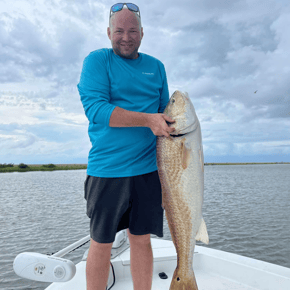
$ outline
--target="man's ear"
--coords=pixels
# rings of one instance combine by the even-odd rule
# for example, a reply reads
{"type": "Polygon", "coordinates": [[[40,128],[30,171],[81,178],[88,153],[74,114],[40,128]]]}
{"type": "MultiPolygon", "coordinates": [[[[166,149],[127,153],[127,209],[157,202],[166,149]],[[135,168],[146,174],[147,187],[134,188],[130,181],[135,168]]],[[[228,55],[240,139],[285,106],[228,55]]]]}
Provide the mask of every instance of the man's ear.
{"type": "Polygon", "coordinates": [[[142,39],[144,34],[143,31],[143,27],[141,27],[141,41],[142,39]]]}
{"type": "Polygon", "coordinates": [[[109,26],[107,29],[107,34],[109,39],[111,40],[111,31],[109,26]]]}

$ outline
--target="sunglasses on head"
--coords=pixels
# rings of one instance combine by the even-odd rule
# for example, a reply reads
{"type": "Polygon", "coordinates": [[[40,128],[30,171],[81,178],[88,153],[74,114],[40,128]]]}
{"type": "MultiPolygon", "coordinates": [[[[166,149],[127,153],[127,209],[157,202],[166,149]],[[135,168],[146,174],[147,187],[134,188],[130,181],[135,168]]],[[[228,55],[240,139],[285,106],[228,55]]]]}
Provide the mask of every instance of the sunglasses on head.
{"type": "Polygon", "coordinates": [[[137,12],[139,17],[140,17],[140,11],[138,6],[132,3],[116,3],[118,4],[114,4],[111,8],[110,13],[110,18],[112,14],[120,11],[123,9],[124,5],[126,5],[129,10],[135,12],[137,12]]]}

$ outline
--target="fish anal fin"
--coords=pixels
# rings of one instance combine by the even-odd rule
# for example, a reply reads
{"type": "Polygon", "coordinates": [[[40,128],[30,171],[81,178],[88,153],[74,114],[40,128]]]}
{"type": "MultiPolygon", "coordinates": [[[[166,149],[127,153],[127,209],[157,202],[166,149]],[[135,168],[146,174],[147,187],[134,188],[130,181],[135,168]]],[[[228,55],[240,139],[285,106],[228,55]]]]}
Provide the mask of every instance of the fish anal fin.
{"type": "Polygon", "coordinates": [[[185,169],[187,168],[190,162],[190,157],[191,149],[189,149],[187,148],[185,143],[186,139],[184,138],[181,143],[182,149],[182,154],[181,158],[182,162],[182,168],[185,169]]]}
{"type": "Polygon", "coordinates": [[[207,229],[204,219],[202,218],[200,226],[195,239],[198,241],[200,241],[206,244],[210,243],[209,242],[209,239],[207,231],[207,229]]]}

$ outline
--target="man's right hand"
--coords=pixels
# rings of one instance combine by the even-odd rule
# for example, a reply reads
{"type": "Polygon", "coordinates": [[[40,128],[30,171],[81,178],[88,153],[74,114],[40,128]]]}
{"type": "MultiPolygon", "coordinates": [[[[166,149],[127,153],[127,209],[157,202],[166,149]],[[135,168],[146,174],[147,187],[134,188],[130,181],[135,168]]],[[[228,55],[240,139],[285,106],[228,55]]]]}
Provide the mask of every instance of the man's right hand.
{"type": "Polygon", "coordinates": [[[171,133],[175,131],[175,128],[171,127],[168,126],[166,122],[166,121],[170,123],[174,123],[175,121],[166,115],[164,114],[157,113],[155,114],[148,114],[148,126],[152,131],[154,135],[159,136],[164,136],[169,137],[171,133]]]}

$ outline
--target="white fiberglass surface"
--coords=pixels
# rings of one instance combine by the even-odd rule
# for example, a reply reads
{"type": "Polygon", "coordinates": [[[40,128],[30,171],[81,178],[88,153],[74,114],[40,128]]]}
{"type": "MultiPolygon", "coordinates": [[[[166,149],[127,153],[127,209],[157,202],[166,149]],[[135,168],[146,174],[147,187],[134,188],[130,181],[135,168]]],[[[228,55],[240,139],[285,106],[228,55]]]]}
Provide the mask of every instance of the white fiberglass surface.
{"type": "MultiPolygon", "coordinates": [[[[290,289],[290,269],[232,254],[203,247],[196,246],[196,252],[194,256],[194,269],[199,290],[225,290],[229,289],[234,290],[249,290],[258,289],[270,290],[275,289],[275,285],[281,290],[286,290],[290,289]]],[[[156,239],[152,239],[152,243],[154,260],[153,279],[152,290],[167,290],[169,289],[173,273],[176,266],[176,253],[172,242],[156,239]],[[160,280],[159,272],[165,272],[169,278],[160,280]]],[[[130,272],[130,251],[129,249],[113,260],[114,269],[116,274],[116,282],[111,290],[125,290],[123,289],[133,290],[133,285],[130,272]]],[[[77,273],[73,280],[66,283],[54,283],[46,290],[85,290],[85,270],[86,262],[83,261],[77,265],[77,273]]],[[[112,273],[110,273],[109,282],[109,287],[112,283],[113,279],[112,273]]]]}

